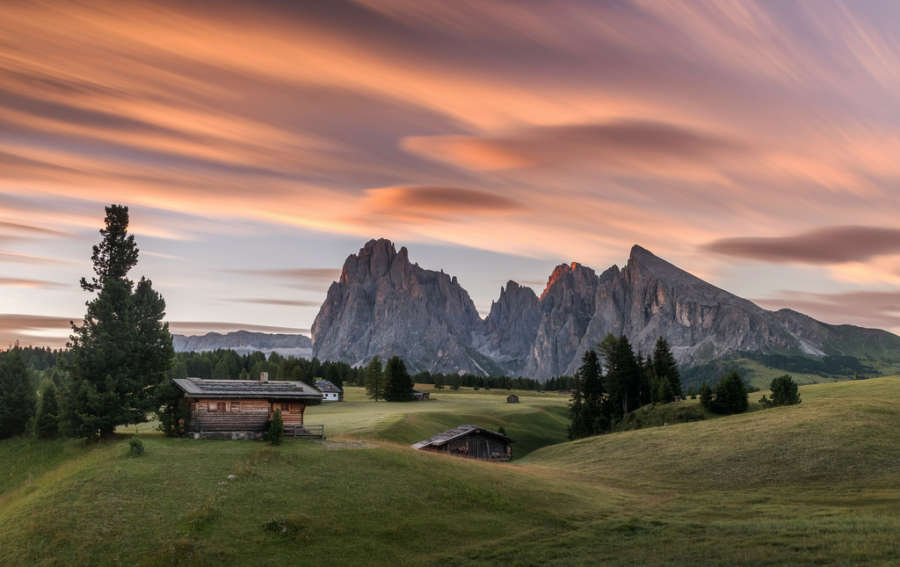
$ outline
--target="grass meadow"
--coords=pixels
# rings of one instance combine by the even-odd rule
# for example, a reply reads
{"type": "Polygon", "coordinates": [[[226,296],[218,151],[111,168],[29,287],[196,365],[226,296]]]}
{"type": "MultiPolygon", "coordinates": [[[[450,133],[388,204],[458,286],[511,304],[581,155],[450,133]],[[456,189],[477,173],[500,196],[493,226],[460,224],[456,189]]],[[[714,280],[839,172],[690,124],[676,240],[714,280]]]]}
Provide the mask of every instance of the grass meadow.
{"type": "Polygon", "coordinates": [[[624,432],[564,443],[566,396],[520,392],[521,404],[505,404],[506,391],[440,391],[433,401],[398,404],[366,401],[360,390],[349,389],[346,402],[309,408],[308,422],[327,424],[329,441],[288,441],[276,448],[260,443],[167,439],[150,431],[141,432],[147,455],[129,458],[127,438],[89,446],[76,441],[7,440],[0,442],[0,565],[349,565],[598,565],[735,565],[896,564],[900,555],[900,377],[801,386],[802,405],[624,432]],[[413,451],[408,445],[446,428],[466,422],[506,430],[517,442],[511,464],[484,463],[413,451]]]}

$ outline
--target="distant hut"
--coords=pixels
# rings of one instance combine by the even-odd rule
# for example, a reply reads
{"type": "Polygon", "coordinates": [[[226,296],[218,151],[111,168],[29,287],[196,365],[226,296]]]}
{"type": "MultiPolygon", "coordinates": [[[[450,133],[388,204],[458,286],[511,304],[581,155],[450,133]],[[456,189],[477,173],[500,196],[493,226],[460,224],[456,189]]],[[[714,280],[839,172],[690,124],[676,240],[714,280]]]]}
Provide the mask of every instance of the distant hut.
{"type": "MultiPolygon", "coordinates": [[[[279,381],[269,382],[267,373],[262,373],[260,380],[214,380],[194,378],[174,379],[175,384],[184,392],[184,397],[190,400],[191,412],[189,432],[196,438],[257,439],[261,437],[275,411],[280,410],[287,435],[308,436],[312,434],[310,428],[304,427],[304,414],[307,406],[321,403],[323,396],[320,391],[302,382],[294,381],[279,381]]],[[[324,426],[316,426],[321,429],[321,434],[315,436],[324,436],[324,426]]]]}
{"type": "Polygon", "coordinates": [[[426,391],[417,390],[413,390],[414,399],[417,401],[430,400],[430,393],[426,391]]]}
{"type": "Polygon", "coordinates": [[[317,380],[315,383],[317,389],[322,393],[324,402],[343,401],[343,390],[330,381],[326,380],[317,380]]]}
{"type": "Polygon", "coordinates": [[[507,403],[519,403],[519,396],[514,394],[510,394],[507,398],[507,403]]]}
{"type": "Polygon", "coordinates": [[[439,434],[429,439],[412,445],[414,449],[443,453],[456,456],[492,461],[508,461],[511,457],[511,439],[503,434],[472,425],[461,425],[455,428],[439,434]]]}

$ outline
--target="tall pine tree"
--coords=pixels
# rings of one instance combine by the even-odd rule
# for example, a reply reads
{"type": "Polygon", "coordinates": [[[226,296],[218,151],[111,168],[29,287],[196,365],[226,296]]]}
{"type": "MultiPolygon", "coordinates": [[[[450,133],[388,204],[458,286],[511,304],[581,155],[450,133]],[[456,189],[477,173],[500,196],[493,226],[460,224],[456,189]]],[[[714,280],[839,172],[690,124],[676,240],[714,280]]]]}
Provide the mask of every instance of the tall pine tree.
{"type": "Polygon", "coordinates": [[[414,399],[413,387],[414,385],[413,381],[407,370],[403,360],[397,356],[390,357],[385,366],[384,374],[385,382],[385,388],[384,397],[386,401],[410,401],[414,399]]]}
{"type": "Polygon", "coordinates": [[[128,233],[129,215],[127,206],[112,205],[106,208],[105,228],[100,231],[102,241],[93,248],[94,275],[90,280],[83,278],[80,285],[86,291],[97,295],[87,303],[87,311],[82,325],[72,324],[70,380],[63,413],[69,432],[79,437],[97,438],[112,434],[116,426],[143,422],[153,406],[152,389],[164,379],[173,359],[172,339],[164,319],[165,302],[153,288],[150,280],[142,278],[136,287],[127,275],[138,261],[139,252],[133,236],[128,233]]]}
{"type": "Polygon", "coordinates": [[[656,343],[653,356],[653,361],[654,373],[658,379],[668,381],[668,396],[672,399],[660,400],[667,402],[673,401],[675,397],[680,397],[683,395],[681,382],[677,364],[667,341],[663,338],[659,337],[656,343]]]}
{"type": "Polygon", "coordinates": [[[368,397],[377,402],[380,399],[384,399],[384,394],[385,388],[383,370],[381,361],[379,357],[375,356],[370,361],[365,370],[365,384],[368,397]]]}

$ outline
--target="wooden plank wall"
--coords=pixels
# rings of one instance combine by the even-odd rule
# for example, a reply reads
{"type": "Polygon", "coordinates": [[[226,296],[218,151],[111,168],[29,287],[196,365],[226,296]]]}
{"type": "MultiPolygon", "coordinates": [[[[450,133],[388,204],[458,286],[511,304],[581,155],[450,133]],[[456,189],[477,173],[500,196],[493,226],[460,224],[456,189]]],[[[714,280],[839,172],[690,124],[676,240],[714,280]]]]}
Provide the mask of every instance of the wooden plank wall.
{"type": "Polygon", "coordinates": [[[192,412],[191,431],[263,431],[274,410],[278,409],[282,410],[282,419],[285,425],[302,426],[304,421],[305,404],[301,402],[270,402],[264,399],[247,400],[198,399],[192,403],[192,412]]]}

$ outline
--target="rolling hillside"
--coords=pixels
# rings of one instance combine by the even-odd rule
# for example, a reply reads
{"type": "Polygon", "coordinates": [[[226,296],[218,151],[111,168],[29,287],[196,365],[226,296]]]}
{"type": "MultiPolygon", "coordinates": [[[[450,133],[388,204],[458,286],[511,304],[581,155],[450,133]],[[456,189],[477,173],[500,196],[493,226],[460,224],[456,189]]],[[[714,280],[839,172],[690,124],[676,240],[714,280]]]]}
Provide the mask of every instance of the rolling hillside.
{"type": "MultiPolygon", "coordinates": [[[[481,463],[410,451],[406,442],[455,418],[501,424],[511,432],[528,421],[525,416],[548,415],[541,429],[552,430],[564,401],[537,396],[513,408],[498,392],[441,393],[435,403],[377,404],[360,400],[315,409],[309,419],[328,423],[336,436],[324,443],[291,441],[276,449],[259,443],[170,440],[146,433],[147,455],[130,459],[125,440],[92,447],[69,441],[42,443],[19,440],[0,441],[0,565],[212,565],[216,564],[269,565],[281,561],[321,565],[370,564],[513,565],[674,564],[892,564],[900,552],[900,407],[900,377],[801,387],[802,405],[710,420],[634,431],[545,446],[510,464],[481,463]]],[[[533,445],[554,442],[546,437],[533,445]]]]}

